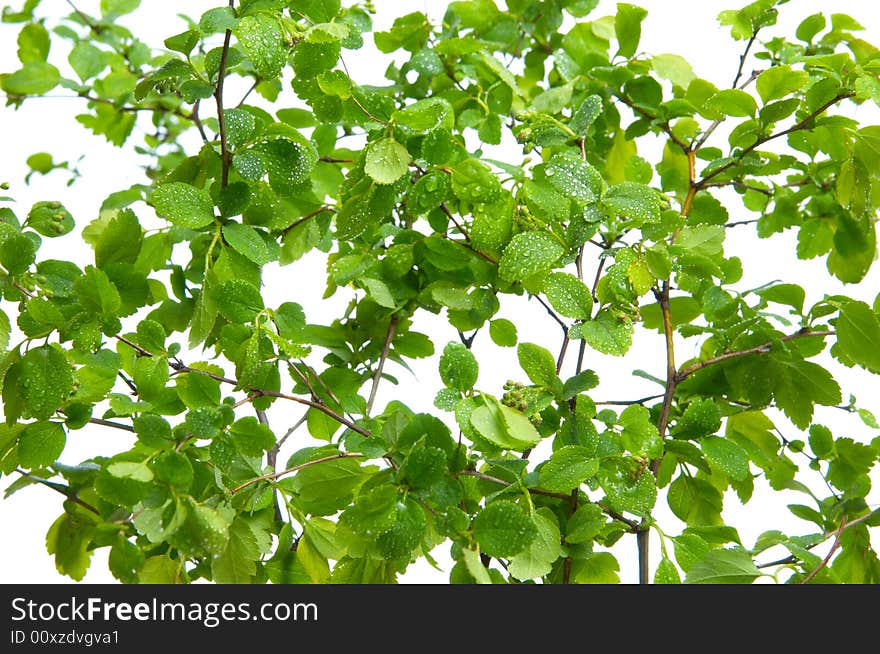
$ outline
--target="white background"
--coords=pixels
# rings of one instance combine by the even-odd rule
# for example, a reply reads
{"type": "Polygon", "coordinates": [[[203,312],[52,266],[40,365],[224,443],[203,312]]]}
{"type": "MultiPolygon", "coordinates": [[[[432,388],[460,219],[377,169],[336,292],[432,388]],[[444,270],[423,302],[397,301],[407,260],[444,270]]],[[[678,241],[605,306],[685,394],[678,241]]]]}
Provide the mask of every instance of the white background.
{"type": "MultiPolygon", "coordinates": [[[[79,125],[72,117],[85,106],[62,89],[56,89],[50,98],[30,100],[21,110],[0,109],[0,181],[10,181],[19,216],[25,215],[33,201],[60,199],[75,216],[79,229],[95,217],[106,194],[144,180],[141,163],[130,151],[114,148],[79,125]],[[26,156],[40,151],[51,152],[58,161],[83,159],[79,165],[82,177],[69,189],[63,172],[32,178],[30,186],[23,185],[26,156]]],[[[734,42],[716,20],[717,13],[737,6],[737,0],[644,0],[635,3],[648,9],[639,50],[648,54],[677,53],[692,62],[696,74],[724,88],[732,81],[744,43],[734,42]]],[[[842,293],[871,302],[880,290],[880,269],[876,266],[861,284],[844,286],[828,275],[822,259],[807,262],[796,260],[792,233],[759,241],[750,226],[729,230],[726,253],[742,255],[747,271],[737,290],[753,288],[777,279],[799,283],[808,290],[807,304],[827,294],[842,293]]],[[[69,580],[57,573],[44,545],[45,531],[61,511],[61,495],[35,485],[0,503],[0,582],[56,582],[69,580]]],[[[636,367],[664,377],[665,355],[661,336],[638,329],[633,349],[621,360],[588,352],[586,365],[600,372],[601,386],[593,393],[596,399],[625,399],[659,392],[657,386],[629,374],[636,367]]],[[[347,302],[347,295],[322,300],[324,272],[322,259],[311,255],[287,268],[266,267],[264,296],[269,307],[290,299],[304,305],[310,322],[328,324],[347,302]]],[[[802,495],[772,492],[759,479],[752,502],[743,507],[732,493],[726,499],[724,518],[739,529],[746,547],[763,531],[776,528],[791,534],[811,533],[812,525],[793,518],[784,505],[805,502],[802,495]]],[[[226,3],[191,0],[187,2],[143,2],[141,11],[120,20],[148,44],[159,48],[163,39],[186,28],[174,12],[181,10],[197,20],[203,11],[226,3]]],[[[832,5],[814,0],[794,0],[781,8],[780,24],[761,33],[763,40],[775,34],[792,35],[799,21],[813,13],[830,10],[851,15],[867,27],[862,36],[870,42],[880,42],[880,10],[874,2],[839,0],[832,5]]],[[[386,370],[401,380],[399,387],[384,383],[379,392],[377,409],[392,398],[404,401],[416,410],[433,411],[438,355],[414,364],[412,374],[390,363],[386,370]]],[[[503,301],[500,315],[516,322],[521,340],[541,343],[555,351],[561,332],[539,305],[514,298],[503,301]]],[[[98,454],[112,454],[130,446],[126,433],[91,425],[70,435],[62,460],[71,464],[98,454]]],[[[475,341],[481,365],[478,387],[497,394],[507,378],[522,378],[512,350],[495,347],[483,331],[475,341]]],[[[843,388],[844,398],[856,393],[861,405],[880,415],[878,379],[824,360],[843,388]]],[[[375,30],[387,29],[395,17],[413,11],[426,11],[435,23],[442,17],[447,1],[376,0],[375,30]]],[[[343,55],[355,81],[380,84],[389,58],[377,52],[369,39],[364,50],[343,55]]],[[[836,436],[850,436],[864,442],[877,435],[852,414],[817,407],[816,420],[832,427],[836,436]]],[[[63,239],[46,240],[39,258],[71,258],[82,266],[92,261],[91,250],[77,239],[78,231],[63,239]]],[[[432,552],[443,569],[439,572],[423,562],[411,566],[403,581],[446,583],[450,564],[446,545],[432,552]]],[[[445,343],[458,337],[442,316],[420,314],[414,327],[432,336],[439,354],[445,343]]],[[[621,562],[621,580],[630,584],[637,580],[634,538],[625,538],[612,550],[621,562]]],[[[1,25],[0,30],[0,71],[9,72],[16,68],[15,41],[17,26],[1,25]]],[[[105,549],[95,553],[85,582],[110,582],[105,549]]],[[[287,406],[275,406],[269,417],[275,431],[281,433],[301,415],[287,406]]],[[[655,515],[666,533],[674,535],[683,527],[660,499],[655,515]]],[[[846,110],[865,124],[878,123],[876,107],[866,105],[846,110]]],[[[677,348],[679,361],[698,353],[699,340],[682,341],[677,348]]],[[[515,144],[507,143],[493,156],[519,162],[521,156],[515,144]]],[[[587,20],[614,13],[614,3],[603,0],[587,20]]],[[[754,218],[733,200],[730,204],[732,220],[754,218]]],[[[67,12],[65,2],[44,0],[42,11],[67,12]]],[[[66,66],[66,53],[55,43],[50,62],[66,66]]],[[[789,439],[802,436],[782,418],[776,423],[789,439]]],[[[245,88],[231,80],[227,93],[236,102],[245,88]]],[[[639,154],[656,162],[656,143],[649,143],[639,154]]],[[[97,0],[83,0],[78,7],[96,15],[97,0]]],[[[304,432],[291,440],[294,449],[309,444],[304,432]]],[[[148,208],[136,206],[141,221],[151,226],[148,208]]],[[[719,131],[710,143],[726,148],[725,135],[719,131]]],[[[652,537],[652,562],[659,556],[656,535],[652,537]]],[[[761,64],[753,60],[746,64],[745,75],[761,64]]],[[[6,302],[3,307],[14,320],[15,308],[6,302]]],[[[875,490],[868,499],[876,505],[878,494],[875,490]]],[[[191,147],[199,147],[192,133],[191,147]]],[[[201,357],[191,353],[187,362],[201,357]]],[[[571,366],[577,350],[568,357],[571,366]]],[[[138,139],[137,127],[130,144],[138,139]]]]}

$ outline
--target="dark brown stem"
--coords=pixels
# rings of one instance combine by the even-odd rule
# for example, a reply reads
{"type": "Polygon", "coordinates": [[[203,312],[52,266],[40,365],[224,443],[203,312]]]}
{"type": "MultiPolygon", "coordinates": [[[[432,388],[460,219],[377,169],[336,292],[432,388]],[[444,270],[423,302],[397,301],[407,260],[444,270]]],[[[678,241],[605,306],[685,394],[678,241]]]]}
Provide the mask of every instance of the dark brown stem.
{"type": "Polygon", "coordinates": [[[126,431],[130,432],[134,432],[134,428],[132,426],[120,423],[98,418],[90,418],[89,423],[108,427],[126,431]]]}
{"type": "Polygon", "coordinates": [[[737,85],[742,75],[745,63],[749,53],[757,37],[760,28],[754,30],[746,45],[746,46],[739,60],[739,65],[732,84],[732,88],[737,88],[737,85]]]}
{"type": "Polygon", "coordinates": [[[466,241],[471,242],[471,236],[457,220],[452,213],[448,208],[445,203],[441,203],[440,208],[443,212],[455,226],[458,230],[464,237],[466,241]]]}
{"type": "Polygon", "coordinates": [[[550,306],[538,295],[531,295],[535,299],[544,307],[547,312],[560,327],[562,329],[564,337],[568,337],[568,327],[566,324],[550,306]]]}
{"type": "Polygon", "coordinates": [[[649,558],[649,531],[646,529],[641,529],[636,533],[638,556],[639,580],[639,584],[646,585],[650,583],[649,558]]]}
{"type": "Polygon", "coordinates": [[[398,319],[397,315],[392,315],[390,321],[386,337],[376,370],[373,377],[371,389],[368,401],[366,407],[365,414],[367,417],[371,413],[375,400],[385,363],[387,359],[396,330],[398,319]]]}

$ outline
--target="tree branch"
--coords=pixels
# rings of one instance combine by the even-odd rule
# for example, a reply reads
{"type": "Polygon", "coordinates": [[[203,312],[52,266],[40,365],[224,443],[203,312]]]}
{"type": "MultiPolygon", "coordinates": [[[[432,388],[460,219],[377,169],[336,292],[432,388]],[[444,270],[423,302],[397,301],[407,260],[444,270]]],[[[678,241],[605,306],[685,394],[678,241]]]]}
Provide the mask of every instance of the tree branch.
{"type": "Polygon", "coordinates": [[[839,94],[826,102],[806,117],[794,125],[786,129],[768,136],[760,138],[753,144],[743,149],[739,154],[730,161],[706,175],[699,181],[695,183],[697,189],[705,188],[708,182],[733,167],[749,154],[766,143],[792,133],[806,129],[811,125],[814,120],[832,106],[846,99],[854,96],[854,92],[848,91],[839,94]]]}
{"type": "Polygon", "coordinates": [[[313,460],[294,466],[282,471],[265,474],[247,481],[232,489],[229,493],[234,494],[255,483],[262,481],[274,481],[284,476],[318,464],[330,461],[348,458],[366,458],[365,454],[357,453],[339,453],[337,454],[328,456],[313,460]]]}
{"type": "MultiPolygon", "coordinates": [[[[770,352],[775,341],[769,341],[759,345],[741,350],[726,352],[720,355],[704,360],[696,362],[684,368],[677,373],[677,383],[679,383],[691,375],[698,371],[715,364],[732,359],[754,354],[765,354],[770,352]]],[[[807,329],[803,329],[793,334],[784,336],[777,340],[782,342],[786,342],[802,338],[813,337],[822,337],[833,336],[836,332],[828,330],[824,330],[812,331],[807,329]]]]}
{"type": "Polygon", "coordinates": [[[81,499],[77,495],[69,486],[57,482],[53,482],[30,474],[19,468],[16,468],[15,472],[35,483],[42,485],[55,491],[63,495],[69,500],[100,517],[100,513],[95,507],[81,499]]]}
{"type": "MultiPolygon", "coordinates": [[[[221,150],[221,161],[222,165],[221,178],[221,187],[225,188],[228,184],[229,172],[231,165],[231,155],[229,149],[227,134],[225,114],[223,104],[223,93],[227,62],[232,33],[230,29],[225,30],[224,41],[219,65],[217,85],[215,89],[214,96],[216,102],[219,127],[219,131],[221,150]]],[[[233,1],[230,0],[229,6],[233,7],[233,1]]]]}
{"type": "Polygon", "coordinates": [[[397,315],[392,315],[390,321],[386,337],[377,367],[373,377],[371,389],[366,406],[365,414],[367,417],[371,413],[375,400],[382,374],[396,330],[398,319],[397,315]]]}

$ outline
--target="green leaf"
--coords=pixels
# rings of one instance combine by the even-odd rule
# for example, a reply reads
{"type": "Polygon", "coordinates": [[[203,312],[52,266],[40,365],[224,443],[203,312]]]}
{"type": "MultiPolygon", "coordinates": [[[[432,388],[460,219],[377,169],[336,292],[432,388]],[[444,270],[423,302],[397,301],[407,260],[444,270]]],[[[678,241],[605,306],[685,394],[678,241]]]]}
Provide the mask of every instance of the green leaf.
{"type": "Polygon", "coordinates": [[[554,188],[564,195],[584,204],[594,202],[603,191],[605,184],[599,171],[576,155],[564,152],[554,155],[546,166],[545,174],[554,188]]]}
{"type": "Polygon", "coordinates": [[[813,362],[795,359],[788,360],[777,357],[772,362],[772,368],[775,372],[774,396],[777,404],[795,425],[802,429],[807,429],[813,416],[814,404],[833,406],[840,403],[842,399],[840,387],[829,372],[824,368],[813,362]]]}
{"type": "Polygon", "coordinates": [[[232,440],[238,450],[247,456],[261,457],[276,444],[276,439],[269,427],[259,422],[257,418],[249,416],[238,420],[228,429],[232,440]]]}
{"type": "Polygon", "coordinates": [[[41,23],[29,23],[22,28],[17,38],[18,48],[17,54],[20,61],[24,64],[46,61],[49,53],[51,43],[48,31],[41,23]]]}
{"type": "MultiPolygon", "coordinates": [[[[113,263],[134,263],[137,259],[143,243],[143,231],[135,214],[128,208],[117,213],[109,220],[93,245],[95,250],[95,265],[100,268],[113,263]]],[[[71,230],[73,225],[71,219],[71,230]]]]}
{"type": "Polygon", "coordinates": [[[299,504],[305,512],[314,515],[331,515],[350,504],[355,491],[364,480],[364,474],[359,463],[351,458],[340,459],[323,462],[300,470],[293,479],[291,487],[298,495],[299,504]]]}
{"type": "Polygon", "coordinates": [[[59,84],[61,78],[58,69],[54,66],[44,61],[36,61],[27,64],[21,69],[4,77],[0,83],[7,94],[15,96],[41,95],[49,92],[59,84]]]}
{"type": "Polygon", "coordinates": [[[284,31],[277,18],[268,12],[261,12],[242,17],[233,31],[246,55],[253,65],[258,75],[264,79],[273,79],[279,76],[287,61],[287,48],[284,31]]]}
{"type": "Polygon", "coordinates": [[[64,512],[52,525],[49,529],[46,536],[46,548],[49,555],[54,555],[56,568],[59,573],[66,575],[77,581],[82,580],[90,564],[92,551],[89,547],[95,532],[94,524],[80,514],[64,512]]]}
{"type": "Polygon", "coordinates": [[[631,346],[634,329],[631,320],[625,316],[616,315],[608,308],[599,311],[595,318],[586,322],[574,325],[569,331],[569,336],[574,339],[583,338],[594,349],[602,353],[617,356],[624,356],[631,346]]]}
{"type": "Polygon", "coordinates": [[[656,501],[657,495],[657,489],[654,475],[649,471],[639,471],[631,460],[613,460],[608,462],[604,462],[599,473],[599,482],[606,495],[606,503],[613,509],[620,512],[629,512],[636,515],[645,516],[649,515],[656,501]]]}
{"type": "Polygon", "coordinates": [[[721,428],[721,412],[719,407],[712,399],[698,397],[689,403],[683,415],[678,420],[672,432],[676,438],[687,439],[694,439],[716,433],[721,428]]]}
{"type": "Polygon", "coordinates": [[[514,347],[517,343],[517,329],[514,323],[506,319],[497,319],[490,321],[489,326],[490,337],[495,344],[502,347],[514,347]]]}
{"type": "Polygon", "coordinates": [[[406,148],[394,139],[386,137],[372,143],[367,147],[364,170],[376,183],[385,185],[392,184],[407,173],[411,159],[410,155],[406,148]]]}
{"type": "Polygon", "coordinates": [[[727,89],[719,92],[709,99],[708,105],[711,109],[732,117],[754,117],[757,111],[757,103],[751,95],[744,91],[737,89],[727,89]]]}
{"type": "Polygon", "coordinates": [[[198,229],[206,226],[214,221],[214,206],[209,194],[204,190],[182,182],[173,182],[159,185],[153,192],[151,200],[158,216],[164,218],[177,225],[192,229],[198,229]]]}
{"type": "Polygon", "coordinates": [[[702,479],[681,475],[670,485],[667,497],[668,503],[673,513],[680,519],[690,525],[713,525],[722,524],[721,518],[722,500],[721,493],[713,486],[706,481],[702,479]]]}
{"type": "Polygon", "coordinates": [[[439,370],[441,379],[446,386],[464,392],[469,391],[477,381],[478,373],[478,365],[475,356],[463,344],[452,342],[445,347],[439,363],[439,370]]]}
{"type": "Polygon", "coordinates": [[[572,130],[581,136],[585,136],[589,128],[595,121],[601,113],[603,106],[601,97],[595,94],[587,97],[573,113],[570,124],[572,130]]]}
{"type": "Polygon", "coordinates": [[[75,73],[83,83],[101,73],[107,65],[108,57],[103,51],[91,44],[85,41],[81,41],[74,46],[69,55],[68,60],[75,73]]]}
{"type": "Polygon", "coordinates": [[[602,199],[603,206],[612,213],[626,217],[639,225],[649,222],[660,222],[660,199],[656,191],[645,185],[632,182],[623,182],[610,188],[602,199]]]}
{"type": "Polygon", "coordinates": [[[214,583],[227,584],[236,583],[241,584],[252,583],[257,570],[256,563],[271,547],[271,535],[254,521],[241,516],[236,517],[229,530],[229,540],[223,548],[214,558],[212,562],[212,575],[214,583]]]}
{"type": "Polygon", "coordinates": [[[73,387],[73,371],[64,353],[55,346],[47,345],[29,350],[22,358],[20,364],[21,370],[19,384],[26,411],[32,416],[41,420],[49,419],[54,413],[68,398],[73,387]]]}
{"type": "Polygon", "coordinates": [[[42,235],[51,238],[61,236],[72,231],[75,225],[73,218],[60,202],[54,201],[39,201],[33,205],[28,214],[27,225],[42,235]]]}
{"type": "Polygon", "coordinates": [[[262,297],[259,290],[251,283],[242,279],[233,279],[222,283],[212,291],[212,298],[218,310],[222,316],[231,322],[241,324],[251,322],[264,307],[262,297]]]}
{"type": "Polygon", "coordinates": [[[880,374],[880,321],[875,313],[867,304],[857,301],[850,301],[841,308],[839,317],[836,322],[837,346],[842,354],[853,362],[874,373],[880,374]]]}
{"type": "Polygon", "coordinates": [[[530,343],[519,343],[517,350],[519,363],[530,379],[535,385],[550,389],[557,380],[556,369],[556,363],[552,354],[543,347],[530,343]]]}
{"type": "Polygon", "coordinates": [[[765,104],[784,97],[803,88],[810,79],[809,73],[802,71],[794,71],[789,65],[779,65],[770,67],[759,75],[756,82],[757,91],[765,104]]]}
{"type": "Polygon", "coordinates": [[[60,455],[65,447],[66,436],[63,424],[55,422],[39,422],[26,425],[19,438],[18,451],[19,464],[26,469],[36,469],[51,465],[60,455]]]}
{"type": "Polygon", "coordinates": [[[674,85],[686,89],[696,77],[691,65],[687,60],[679,55],[671,54],[655,55],[652,59],[652,65],[658,76],[669,81],[674,85]]]}
{"type": "Polygon", "coordinates": [[[471,528],[473,535],[480,547],[480,551],[490,556],[509,558],[523,551],[538,535],[538,528],[534,520],[527,516],[519,505],[509,501],[496,501],[491,503],[478,513],[474,519],[471,528]]]}
{"type": "Polygon", "coordinates": [[[485,439],[503,449],[522,451],[529,449],[535,445],[541,440],[541,436],[525,415],[502,404],[490,396],[482,395],[482,405],[476,407],[471,413],[469,419],[471,425],[485,439]]]}
{"type": "Polygon", "coordinates": [[[692,584],[750,584],[762,575],[747,552],[741,549],[713,549],[691,565],[687,573],[685,583],[692,584]]]}
{"type": "Polygon", "coordinates": [[[615,557],[609,552],[594,552],[585,559],[577,559],[572,561],[572,579],[578,584],[614,584],[619,583],[619,564],[615,557]]]}
{"type": "Polygon", "coordinates": [[[454,128],[454,110],[448,101],[439,97],[433,97],[420,100],[400,110],[394,112],[392,120],[407,127],[417,133],[424,134],[439,128],[450,129],[454,128]]]}
{"type": "Polygon", "coordinates": [[[700,440],[700,446],[710,463],[720,469],[732,479],[738,481],[744,481],[751,477],[748,455],[740,446],[724,438],[713,436],[708,436],[700,440]]]}
{"type": "Polygon", "coordinates": [[[654,584],[680,584],[681,580],[677,569],[674,563],[667,558],[663,557],[657,567],[655,573],[654,584]]]}
{"type": "Polygon", "coordinates": [[[782,304],[793,307],[798,313],[802,313],[805,299],[805,292],[803,288],[795,284],[777,284],[757,291],[758,294],[767,301],[782,304]]]}
{"type": "Polygon", "coordinates": [[[10,275],[18,275],[27,271],[34,262],[36,257],[36,249],[33,241],[24,234],[20,233],[15,233],[1,242],[0,246],[0,263],[10,275]]]}
{"type": "Polygon", "coordinates": [[[582,504],[568,520],[565,539],[567,543],[576,544],[590,542],[602,533],[606,523],[606,517],[602,509],[595,503],[582,504]]]}
{"type": "Polygon", "coordinates": [[[576,488],[582,483],[595,475],[599,469],[599,462],[586,447],[571,445],[556,450],[540,470],[539,484],[541,488],[554,492],[567,493],[576,488]]]}
{"type": "Polygon", "coordinates": [[[560,542],[561,537],[559,528],[552,512],[548,509],[542,508],[534,514],[533,519],[537,532],[535,538],[521,551],[511,559],[508,569],[511,575],[516,578],[522,580],[538,578],[550,573],[552,569],[552,563],[563,554],[560,542]]]}
{"type": "Polygon", "coordinates": [[[258,232],[252,226],[231,222],[224,225],[222,231],[223,237],[232,248],[257,265],[262,266],[273,259],[268,246],[258,232]]]}
{"type": "Polygon", "coordinates": [[[552,235],[546,232],[529,231],[516,234],[504,250],[499,264],[498,273],[500,277],[508,281],[522,281],[526,279],[549,271],[564,253],[564,248],[552,235]]]}
{"type": "Polygon", "coordinates": [[[590,318],[593,306],[592,295],[586,285],[573,274],[561,272],[553,272],[546,277],[543,290],[553,307],[560,315],[578,320],[586,320],[590,318]]]}
{"type": "Polygon", "coordinates": [[[641,37],[641,24],[647,15],[647,11],[637,6],[618,2],[614,25],[615,33],[619,46],[618,55],[629,58],[635,54],[641,37]]]}

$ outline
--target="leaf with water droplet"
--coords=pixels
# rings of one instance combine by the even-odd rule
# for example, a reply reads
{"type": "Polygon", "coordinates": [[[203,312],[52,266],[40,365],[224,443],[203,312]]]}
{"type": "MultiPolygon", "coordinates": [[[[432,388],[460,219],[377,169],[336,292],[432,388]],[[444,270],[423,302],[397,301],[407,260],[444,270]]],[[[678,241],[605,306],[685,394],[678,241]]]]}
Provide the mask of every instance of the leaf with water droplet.
{"type": "Polygon", "coordinates": [[[392,184],[402,177],[407,172],[411,158],[409,153],[405,147],[392,138],[386,137],[372,143],[367,147],[364,170],[376,183],[385,185],[392,184]]]}
{"type": "Polygon", "coordinates": [[[222,232],[225,240],[232,248],[256,264],[261,266],[269,262],[272,258],[268,246],[261,236],[253,227],[239,223],[231,222],[224,225],[222,232]]]}
{"type": "Polygon", "coordinates": [[[573,325],[569,331],[570,338],[575,339],[583,338],[594,349],[602,353],[617,356],[624,356],[631,346],[634,329],[631,320],[626,316],[618,316],[608,309],[602,309],[593,320],[573,325]]]}
{"type": "Polygon", "coordinates": [[[565,152],[554,155],[546,167],[545,173],[553,186],[564,195],[572,198],[582,203],[591,203],[599,197],[604,189],[605,184],[599,171],[573,154],[565,152]]]}
{"type": "Polygon", "coordinates": [[[261,12],[241,18],[234,30],[236,36],[245,53],[252,63],[259,76],[265,79],[272,79],[279,76],[287,60],[287,48],[284,32],[277,18],[268,12],[261,12]]]}
{"type": "Polygon", "coordinates": [[[472,532],[483,553],[497,557],[510,557],[519,553],[538,536],[538,528],[533,520],[527,516],[519,505],[509,501],[496,501],[491,503],[474,518],[472,525],[472,532]]]}
{"type": "Polygon", "coordinates": [[[35,469],[51,465],[61,454],[67,441],[63,424],[55,422],[37,422],[26,425],[19,438],[17,454],[19,464],[26,469],[35,469]]]}
{"type": "Polygon", "coordinates": [[[30,349],[23,357],[20,363],[20,377],[18,382],[26,411],[32,416],[39,419],[48,419],[69,397],[73,383],[73,371],[65,355],[59,348],[51,345],[30,349]]]}
{"type": "Polygon", "coordinates": [[[562,316],[579,320],[586,320],[590,318],[593,305],[593,301],[590,291],[582,281],[570,273],[554,272],[548,275],[544,284],[544,292],[554,309],[562,316]]]}
{"type": "Polygon", "coordinates": [[[631,220],[637,225],[641,225],[647,222],[659,222],[660,218],[661,203],[660,198],[656,191],[645,185],[632,182],[624,182],[610,188],[602,199],[602,203],[607,210],[631,220]]]}
{"type": "Polygon", "coordinates": [[[214,206],[210,195],[204,190],[182,182],[172,182],[159,185],[153,192],[151,201],[159,217],[164,218],[177,225],[192,229],[198,229],[214,222],[214,206]]]}
{"type": "Polygon", "coordinates": [[[561,534],[555,517],[549,509],[543,508],[537,510],[532,518],[537,529],[537,535],[526,548],[512,558],[508,569],[511,574],[518,579],[522,580],[539,578],[551,572],[553,562],[563,554],[561,544],[561,534]]]}
{"type": "Polygon", "coordinates": [[[253,320],[259,312],[263,310],[264,304],[259,290],[249,282],[241,279],[233,279],[222,283],[212,291],[212,298],[220,314],[232,323],[247,323],[253,320]]]}
{"type": "Polygon", "coordinates": [[[550,270],[564,253],[565,249],[559,241],[547,232],[530,231],[516,234],[505,249],[500,260],[498,272],[500,277],[508,281],[522,281],[550,270]]]}

